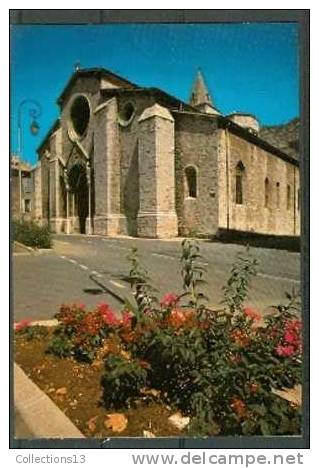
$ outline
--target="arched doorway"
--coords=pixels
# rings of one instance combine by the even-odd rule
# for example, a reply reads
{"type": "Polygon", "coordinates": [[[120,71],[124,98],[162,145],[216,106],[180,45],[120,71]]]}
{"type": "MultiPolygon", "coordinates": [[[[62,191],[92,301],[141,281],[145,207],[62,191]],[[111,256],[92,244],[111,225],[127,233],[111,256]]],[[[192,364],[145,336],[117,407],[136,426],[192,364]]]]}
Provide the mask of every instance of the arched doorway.
{"type": "Polygon", "coordinates": [[[74,194],[74,216],[78,216],[79,228],[80,233],[85,234],[86,232],[86,219],[88,216],[89,209],[88,202],[88,188],[86,170],[85,166],[82,164],[75,164],[70,170],[68,174],[68,178],[71,192],[74,194]]]}

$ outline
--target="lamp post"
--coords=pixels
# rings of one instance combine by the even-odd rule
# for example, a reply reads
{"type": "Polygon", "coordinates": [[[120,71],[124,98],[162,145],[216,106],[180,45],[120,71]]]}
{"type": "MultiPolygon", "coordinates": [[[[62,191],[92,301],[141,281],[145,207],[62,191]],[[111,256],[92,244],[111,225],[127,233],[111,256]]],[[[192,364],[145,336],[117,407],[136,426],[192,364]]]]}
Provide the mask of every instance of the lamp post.
{"type": "Polygon", "coordinates": [[[32,99],[24,99],[19,103],[18,110],[18,148],[17,152],[20,159],[19,166],[19,193],[20,215],[21,215],[23,210],[22,203],[22,176],[21,165],[23,152],[22,151],[23,146],[22,131],[22,119],[23,109],[27,104],[29,108],[29,115],[32,120],[29,128],[32,135],[35,136],[38,134],[40,127],[36,119],[41,116],[41,108],[40,104],[36,101],[32,99]]]}

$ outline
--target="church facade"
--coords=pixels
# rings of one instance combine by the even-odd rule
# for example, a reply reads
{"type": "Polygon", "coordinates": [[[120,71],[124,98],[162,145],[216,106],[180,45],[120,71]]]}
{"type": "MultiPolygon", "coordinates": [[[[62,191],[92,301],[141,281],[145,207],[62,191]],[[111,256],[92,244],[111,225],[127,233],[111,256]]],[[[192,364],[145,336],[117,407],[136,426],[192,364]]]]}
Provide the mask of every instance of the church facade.
{"type": "Polygon", "coordinates": [[[215,108],[201,73],[197,74],[189,105],[159,89],[141,87],[107,70],[98,68],[76,70],[58,99],[61,114],[38,149],[39,159],[36,189],[38,222],[49,224],[54,232],[93,234],[112,236],[124,235],[155,238],[163,238],[190,235],[216,236],[221,231],[241,231],[253,233],[295,236],[300,235],[300,210],[299,163],[297,159],[260,138],[258,121],[253,115],[240,113],[224,116],[215,108]]]}

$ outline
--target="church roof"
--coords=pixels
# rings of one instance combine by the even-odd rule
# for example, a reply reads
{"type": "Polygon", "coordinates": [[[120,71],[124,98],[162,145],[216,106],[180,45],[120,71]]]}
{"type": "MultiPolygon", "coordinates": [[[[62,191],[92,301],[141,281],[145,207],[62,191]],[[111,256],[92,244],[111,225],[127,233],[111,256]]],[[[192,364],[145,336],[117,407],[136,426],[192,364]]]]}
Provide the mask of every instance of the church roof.
{"type": "Polygon", "coordinates": [[[141,93],[154,96],[157,100],[159,104],[169,106],[170,108],[187,110],[199,113],[198,109],[195,108],[178,98],[158,88],[154,87],[137,87],[133,89],[123,88],[114,88],[102,89],[101,92],[102,99],[111,95],[122,95],[136,93],[141,93]]]}
{"type": "Polygon", "coordinates": [[[213,107],[214,107],[214,105],[203,77],[201,70],[198,70],[193,86],[191,95],[190,100],[190,105],[195,107],[196,106],[203,104],[208,104],[213,107]]]}
{"type": "Polygon", "coordinates": [[[70,89],[74,84],[79,77],[87,77],[108,78],[110,79],[120,86],[123,86],[127,88],[134,88],[138,87],[136,84],[122,77],[111,71],[101,67],[94,68],[79,69],[74,72],[62,92],[57,101],[58,104],[61,104],[64,100],[67,94],[70,89]]]}

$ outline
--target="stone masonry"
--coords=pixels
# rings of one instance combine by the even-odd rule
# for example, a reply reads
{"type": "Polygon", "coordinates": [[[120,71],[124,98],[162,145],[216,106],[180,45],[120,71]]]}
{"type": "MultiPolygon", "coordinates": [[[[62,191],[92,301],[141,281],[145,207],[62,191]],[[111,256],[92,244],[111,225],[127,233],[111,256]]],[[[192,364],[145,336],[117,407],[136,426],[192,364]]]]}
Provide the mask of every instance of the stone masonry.
{"type": "Polygon", "coordinates": [[[54,231],[68,233],[77,232],[110,236],[126,235],[155,238],[167,238],[179,235],[193,235],[216,236],[220,230],[242,231],[250,233],[295,236],[300,235],[300,198],[299,161],[291,154],[261,138],[259,121],[253,115],[239,112],[225,117],[214,105],[201,73],[196,76],[189,105],[157,88],[141,87],[107,70],[95,68],[78,70],[73,74],[59,98],[60,116],[48,133],[38,150],[39,164],[36,174],[35,194],[36,218],[42,223],[48,223],[54,231]]]}

